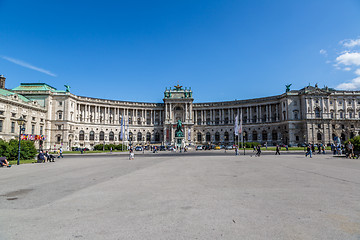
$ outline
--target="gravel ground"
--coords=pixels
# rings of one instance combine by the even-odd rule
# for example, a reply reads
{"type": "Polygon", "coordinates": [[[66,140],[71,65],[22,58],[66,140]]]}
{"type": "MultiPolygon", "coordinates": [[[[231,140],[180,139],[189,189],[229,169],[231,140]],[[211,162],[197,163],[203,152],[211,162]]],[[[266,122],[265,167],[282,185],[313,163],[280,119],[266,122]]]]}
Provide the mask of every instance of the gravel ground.
{"type": "Polygon", "coordinates": [[[37,239],[41,240],[72,239],[355,239],[360,240],[360,160],[352,160],[324,155],[305,158],[302,153],[277,156],[269,155],[257,157],[207,153],[185,154],[137,154],[134,161],[129,161],[127,155],[69,156],[54,163],[38,164],[29,164],[0,169],[0,239],[37,239]]]}

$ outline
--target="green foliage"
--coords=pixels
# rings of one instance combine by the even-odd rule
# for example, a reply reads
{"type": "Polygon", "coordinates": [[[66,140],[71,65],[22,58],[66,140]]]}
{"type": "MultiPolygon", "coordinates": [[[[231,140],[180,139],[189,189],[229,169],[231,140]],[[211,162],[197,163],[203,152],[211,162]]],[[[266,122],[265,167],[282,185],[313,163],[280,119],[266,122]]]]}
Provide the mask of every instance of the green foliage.
{"type": "MultiPolygon", "coordinates": [[[[1,140],[0,141],[0,156],[5,156],[10,161],[12,161],[17,160],[18,156],[18,140],[11,140],[8,142],[1,140]]],[[[37,154],[37,151],[32,141],[23,141],[25,140],[21,141],[20,158],[22,160],[34,159],[37,154]]]]}
{"type": "Polygon", "coordinates": [[[360,151],[360,136],[357,136],[345,142],[345,147],[346,145],[349,141],[354,145],[354,150],[356,151],[360,151]]]}
{"type": "MultiPolygon", "coordinates": [[[[104,150],[109,151],[112,147],[112,150],[123,150],[121,149],[125,150],[127,149],[125,145],[124,144],[122,149],[122,144],[114,145],[116,144],[105,144],[104,150]]],[[[103,149],[103,144],[99,144],[94,146],[94,150],[98,151],[102,151],[103,149]]]]}
{"type": "Polygon", "coordinates": [[[255,145],[255,147],[261,144],[258,142],[246,142],[244,143],[246,148],[253,148],[255,145]]]}

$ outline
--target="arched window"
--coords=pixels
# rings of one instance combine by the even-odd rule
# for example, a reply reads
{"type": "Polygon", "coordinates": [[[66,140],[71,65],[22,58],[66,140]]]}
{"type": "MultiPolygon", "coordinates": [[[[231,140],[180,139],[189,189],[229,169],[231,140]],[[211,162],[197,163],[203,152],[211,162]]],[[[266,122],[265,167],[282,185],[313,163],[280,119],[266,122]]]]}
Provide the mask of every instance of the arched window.
{"type": "Polygon", "coordinates": [[[95,136],[95,135],[94,131],[91,131],[89,135],[89,140],[92,141],[94,140],[95,136]]]}
{"type": "Polygon", "coordinates": [[[102,130],[99,134],[99,140],[102,141],[104,140],[104,133],[102,130]]]}
{"type": "Polygon", "coordinates": [[[299,119],[298,115],[298,111],[294,111],[294,119],[297,120],[299,119]]]}
{"type": "Polygon", "coordinates": [[[156,132],[155,135],[155,142],[160,142],[160,136],[159,132],[156,132]]]}
{"type": "Polygon", "coordinates": [[[322,136],[321,132],[318,132],[317,135],[317,139],[318,141],[322,141],[322,136]]]}
{"type": "Polygon", "coordinates": [[[206,142],[210,142],[211,140],[211,135],[208,131],[206,134],[206,142]]]}
{"type": "Polygon", "coordinates": [[[341,110],[340,112],[339,115],[340,113],[340,118],[343,118],[343,112],[341,110]]]}
{"type": "Polygon", "coordinates": [[[111,131],[109,134],[109,141],[114,141],[114,132],[111,131]]]}
{"type": "Polygon", "coordinates": [[[82,141],[84,140],[84,132],[82,129],[79,133],[79,140],[82,141]]]}
{"type": "Polygon", "coordinates": [[[57,135],[56,138],[56,142],[57,144],[61,143],[61,135],[57,135]]]}
{"type": "Polygon", "coordinates": [[[138,142],[142,141],[142,134],[143,133],[139,132],[137,134],[137,140],[138,142]]]}
{"type": "Polygon", "coordinates": [[[255,131],[253,131],[252,135],[252,139],[253,141],[257,141],[258,137],[257,139],[257,132],[255,131]]]}
{"type": "Polygon", "coordinates": [[[315,118],[320,118],[320,110],[317,106],[317,108],[315,108],[315,118]]]}
{"type": "Polygon", "coordinates": [[[224,134],[224,141],[227,142],[229,141],[229,134],[230,133],[226,132],[224,134]]]}
{"type": "Polygon", "coordinates": [[[264,131],[262,131],[262,139],[263,141],[267,141],[267,133],[264,129],[264,131]]]}
{"type": "Polygon", "coordinates": [[[131,132],[129,132],[128,140],[131,141],[133,141],[133,133],[131,132]]]}
{"type": "Polygon", "coordinates": [[[197,142],[202,142],[202,135],[199,131],[197,134],[197,142]]]}
{"type": "Polygon", "coordinates": [[[276,130],[272,131],[272,139],[273,141],[277,141],[278,139],[278,135],[276,131],[274,131],[276,130]]]}
{"type": "Polygon", "coordinates": [[[215,142],[220,142],[220,134],[221,133],[217,132],[215,134],[215,142]]]}
{"type": "Polygon", "coordinates": [[[58,120],[62,120],[63,118],[63,112],[62,111],[58,111],[57,114],[57,118],[58,120]]]}
{"type": "Polygon", "coordinates": [[[151,142],[151,133],[149,132],[147,132],[146,136],[146,140],[147,142],[151,142]]]}

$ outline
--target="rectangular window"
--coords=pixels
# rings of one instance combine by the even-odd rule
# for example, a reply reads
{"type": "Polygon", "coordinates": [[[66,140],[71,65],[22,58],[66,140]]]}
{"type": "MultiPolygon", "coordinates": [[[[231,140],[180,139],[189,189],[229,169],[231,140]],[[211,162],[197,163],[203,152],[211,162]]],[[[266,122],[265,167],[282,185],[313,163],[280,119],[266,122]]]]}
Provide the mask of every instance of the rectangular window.
{"type": "Polygon", "coordinates": [[[12,117],[16,117],[16,113],[12,113],[11,115],[12,117]]]}
{"type": "Polygon", "coordinates": [[[40,135],[43,135],[43,126],[40,126],[40,135]]]}
{"type": "Polygon", "coordinates": [[[32,117],[32,121],[35,121],[36,119],[36,117],[32,117]]]}
{"type": "Polygon", "coordinates": [[[34,134],[35,130],[35,125],[32,125],[31,132],[31,134],[34,134]]]}
{"type": "Polygon", "coordinates": [[[62,129],[62,125],[58,125],[58,130],[61,130],[62,129]]]}
{"type": "Polygon", "coordinates": [[[11,133],[15,133],[15,122],[11,122],[11,133]]]}
{"type": "Polygon", "coordinates": [[[2,132],[3,128],[3,120],[0,120],[0,132],[2,132]]]}
{"type": "Polygon", "coordinates": [[[0,115],[3,115],[4,113],[4,111],[0,111],[0,115]]]}
{"type": "Polygon", "coordinates": [[[332,125],[332,128],[335,129],[335,125],[332,125]]]}
{"type": "Polygon", "coordinates": [[[59,106],[62,106],[62,101],[59,101],[59,106]]]}
{"type": "Polygon", "coordinates": [[[331,112],[331,118],[334,118],[334,114],[335,113],[331,112]]]}
{"type": "Polygon", "coordinates": [[[343,112],[340,112],[340,118],[343,118],[343,112]]]}

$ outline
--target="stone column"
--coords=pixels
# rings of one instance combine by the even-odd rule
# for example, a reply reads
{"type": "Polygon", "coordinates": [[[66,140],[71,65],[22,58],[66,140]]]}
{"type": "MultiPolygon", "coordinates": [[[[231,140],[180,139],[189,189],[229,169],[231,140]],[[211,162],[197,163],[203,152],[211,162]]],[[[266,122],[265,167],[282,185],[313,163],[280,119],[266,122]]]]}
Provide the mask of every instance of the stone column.
{"type": "Polygon", "coordinates": [[[279,121],[279,104],[276,104],[275,106],[276,110],[275,108],[276,116],[276,121],[279,121]]]}

